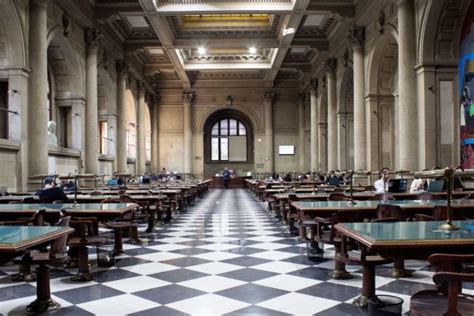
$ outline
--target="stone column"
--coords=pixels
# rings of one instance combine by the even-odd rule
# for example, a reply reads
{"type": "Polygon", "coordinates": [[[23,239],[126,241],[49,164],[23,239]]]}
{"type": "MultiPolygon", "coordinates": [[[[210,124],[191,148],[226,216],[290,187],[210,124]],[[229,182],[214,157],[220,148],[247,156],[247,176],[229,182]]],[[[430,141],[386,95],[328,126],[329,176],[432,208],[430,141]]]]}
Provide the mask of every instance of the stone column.
{"type": "Polygon", "coordinates": [[[98,174],[99,169],[98,156],[98,107],[97,84],[97,55],[99,43],[102,35],[98,29],[86,29],[85,32],[86,54],[86,118],[86,126],[85,167],[86,173],[98,174]]]}
{"type": "Polygon", "coordinates": [[[151,168],[152,172],[160,172],[159,165],[159,105],[160,95],[155,93],[152,97],[151,132],[151,168]]]}
{"type": "Polygon", "coordinates": [[[147,106],[145,102],[145,96],[146,88],[144,82],[140,81],[138,84],[138,98],[137,125],[137,139],[138,143],[137,150],[137,172],[141,175],[145,174],[146,168],[146,153],[145,136],[146,138],[145,131],[145,106],[147,106]]]}
{"type": "Polygon", "coordinates": [[[310,111],[310,160],[311,162],[310,167],[311,171],[315,171],[319,169],[317,153],[318,149],[318,110],[317,106],[318,98],[318,80],[312,80],[310,87],[310,106],[311,104],[310,111]]]}
{"type": "Polygon", "coordinates": [[[329,58],[325,60],[327,83],[327,98],[328,102],[327,121],[327,132],[328,138],[327,137],[328,166],[328,171],[338,169],[337,162],[337,118],[336,114],[337,108],[336,81],[337,58],[329,58]]]}
{"type": "Polygon", "coordinates": [[[356,170],[360,169],[367,170],[366,134],[366,122],[365,99],[365,79],[364,56],[365,34],[365,27],[360,26],[358,27],[352,27],[349,31],[348,36],[349,40],[353,46],[353,57],[354,107],[354,169],[356,170]]]}
{"type": "Polygon", "coordinates": [[[267,165],[266,171],[270,173],[274,173],[274,152],[273,129],[273,105],[276,97],[275,93],[269,92],[264,94],[264,104],[265,126],[266,148],[266,167],[267,165]]]}
{"type": "Polygon", "coordinates": [[[299,158],[298,163],[298,168],[300,172],[304,172],[305,154],[305,136],[304,138],[305,130],[305,120],[304,116],[305,104],[305,94],[299,94],[298,97],[297,101],[298,111],[298,128],[299,132],[298,139],[298,149],[299,147],[298,154],[299,158]]]}
{"type": "Polygon", "coordinates": [[[414,67],[416,62],[415,45],[415,27],[414,4],[414,0],[398,0],[398,32],[399,36],[398,47],[399,83],[399,116],[398,121],[399,129],[399,168],[406,170],[417,170],[418,166],[417,156],[418,144],[418,133],[416,97],[416,79],[414,67]]]}
{"type": "MultiPolygon", "coordinates": [[[[318,130],[317,137],[318,139],[317,144],[318,148],[317,152],[318,160],[318,169],[325,170],[329,169],[327,167],[327,99],[325,103],[323,98],[323,94],[318,92],[317,96],[318,116],[318,130]]],[[[323,85],[322,89],[326,89],[325,78],[322,81],[323,85]]]]}
{"type": "Polygon", "coordinates": [[[192,174],[193,151],[192,140],[192,117],[191,109],[194,98],[194,92],[186,92],[182,94],[183,103],[184,111],[183,109],[184,134],[184,172],[187,173],[192,174]]]}
{"type": "Polygon", "coordinates": [[[126,88],[128,72],[128,68],[129,66],[127,60],[116,60],[117,84],[117,145],[116,149],[117,153],[116,160],[116,171],[120,173],[128,173],[127,160],[126,127],[126,88]]]}
{"type": "Polygon", "coordinates": [[[45,0],[30,0],[29,25],[29,64],[31,68],[29,79],[29,102],[28,113],[24,113],[28,116],[28,134],[29,138],[28,147],[28,160],[29,176],[48,173],[48,148],[47,125],[48,121],[47,96],[47,87],[48,83],[47,68],[47,6],[49,1],[45,0]]]}

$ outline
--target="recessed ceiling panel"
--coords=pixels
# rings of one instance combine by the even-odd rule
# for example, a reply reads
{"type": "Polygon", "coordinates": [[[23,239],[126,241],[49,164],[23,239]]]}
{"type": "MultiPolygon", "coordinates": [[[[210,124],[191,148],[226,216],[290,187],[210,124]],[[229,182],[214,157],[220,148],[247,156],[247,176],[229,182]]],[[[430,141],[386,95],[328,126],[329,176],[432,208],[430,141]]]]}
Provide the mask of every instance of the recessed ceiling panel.
{"type": "Polygon", "coordinates": [[[325,17],[325,15],[309,15],[306,19],[304,25],[305,26],[311,27],[320,26],[323,21],[325,17]]]}
{"type": "Polygon", "coordinates": [[[149,27],[147,22],[143,16],[138,16],[132,15],[134,16],[126,16],[126,17],[132,28],[147,28],[149,27]]]}

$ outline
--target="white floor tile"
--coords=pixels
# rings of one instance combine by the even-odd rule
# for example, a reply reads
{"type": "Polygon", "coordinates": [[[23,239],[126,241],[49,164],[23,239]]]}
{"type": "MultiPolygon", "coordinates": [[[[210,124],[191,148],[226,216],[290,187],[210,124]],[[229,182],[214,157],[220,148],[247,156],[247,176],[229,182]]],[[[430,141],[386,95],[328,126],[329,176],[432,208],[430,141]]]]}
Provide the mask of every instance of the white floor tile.
{"type": "Polygon", "coordinates": [[[190,238],[180,237],[167,237],[165,238],[159,239],[160,242],[167,243],[175,243],[188,242],[194,240],[190,238]]]}
{"type": "Polygon", "coordinates": [[[323,298],[319,298],[303,294],[297,293],[289,293],[257,304],[255,305],[262,307],[270,309],[295,315],[312,315],[316,313],[332,307],[336,305],[340,304],[340,302],[323,298]]]}
{"type": "Polygon", "coordinates": [[[196,247],[197,248],[216,251],[222,251],[239,248],[241,247],[236,245],[230,244],[223,244],[215,243],[217,244],[212,244],[204,245],[196,247]]]}
{"type": "Polygon", "coordinates": [[[312,279],[289,275],[281,274],[283,275],[278,275],[268,278],[256,281],[252,283],[274,288],[280,289],[288,291],[297,291],[301,289],[315,285],[324,282],[312,279]]]}
{"type": "MultiPolygon", "coordinates": [[[[263,259],[273,260],[277,261],[278,260],[282,260],[293,257],[298,256],[300,256],[300,254],[284,252],[280,251],[264,251],[266,252],[262,252],[249,255],[250,256],[263,259]]],[[[249,247],[253,247],[253,245],[249,245],[249,247]]]]}
{"type": "Polygon", "coordinates": [[[250,304],[236,300],[221,296],[213,294],[206,294],[181,301],[168,304],[166,306],[180,311],[186,313],[194,315],[220,315],[224,314],[250,306],[250,304]]]}
{"type": "Polygon", "coordinates": [[[252,266],[253,269],[257,269],[271,272],[280,273],[287,273],[306,268],[308,267],[305,265],[286,262],[283,262],[275,261],[273,262],[263,263],[263,264],[252,266]]]}
{"type": "Polygon", "coordinates": [[[160,280],[156,278],[145,276],[140,276],[136,277],[129,278],[103,283],[101,284],[113,288],[126,293],[132,293],[144,290],[166,286],[172,283],[166,281],[160,280]]]}
{"type": "Polygon", "coordinates": [[[191,280],[185,281],[178,283],[179,285],[184,286],[198,290],[207,292],[211,293],[212,292],[216,292],[241,285],[246,283],[246,282],[214,275],[208,276],[191,280]]]}
{"type": "Polygon", "coordinates": [[[209,263],[208,263],[187,267],[187,269],[205,273],[212,274],[219,274],[237,270],[242,269],[242,266],[219,262],[211,262],[209,263]]]}
{"type": "Polygon", "coordinates": [[[147,248],[155,250],[164,251],[170,251],[179,250],[189,248],[191,247],[189,246],[177,244],[159,244],[161,245],[156,245],[147,247],[147,248]]]}
{"type": "MultiPolygon", "coordinates": [[[[331,283],[362,288],[362,274],[360,273],[350,273],[354,276],[353,277],[352,279],[344,280],[339,280],[331,279],[327,281],[331,283]]],[[[375,284],[376,288],[380,287],[394,281],[394,279],[385,277],[376,276],[375,284]]]]}
{"type": "Polygon", "coordinates": [[[242,255],[235,254],[227,252],[208,252],[210,253],[205,253],[192,256],[194,257],[207,260],[216,261],[221,261],[235,258],[240,257],[242,257],[242,255]]]}
{"type": "Polygon", "coordinates": [[[122,269],[137,273],[143,275],[148,275],[156,273],[170,271],[179,269],[180,267],[175,266],[167,264],[157,262],[153,262],[151,263],[147,263],[130,266],[124,267],[122,269]]]}
{"type": "Polygon", "coordinates": [[[286,244],[273,243],[269,242],[265,242],[263,243],[253,244],[248,247],[250,247],[259,249],[270,250],[275,250],[283,248],[286,248],[290,245],[286,244]]]}
{"type": "Polygon", "coordinates": [[[175,259],[185,257],[185,255],[175,253],[165,252],[159,252],[155,253],[147,254],[137,256],[135,257],[141,259],[155,261],[162,261],[175,259]]]}
{"type": "Polygon", "coordinates": [[[79,304],[77,306],[88,311],[97,315],[123,315],[132,313],[160,306],[160,304],[135,296],[131,294],[125,294],[123,295],[115,296],[111,297],[79,304]]]}

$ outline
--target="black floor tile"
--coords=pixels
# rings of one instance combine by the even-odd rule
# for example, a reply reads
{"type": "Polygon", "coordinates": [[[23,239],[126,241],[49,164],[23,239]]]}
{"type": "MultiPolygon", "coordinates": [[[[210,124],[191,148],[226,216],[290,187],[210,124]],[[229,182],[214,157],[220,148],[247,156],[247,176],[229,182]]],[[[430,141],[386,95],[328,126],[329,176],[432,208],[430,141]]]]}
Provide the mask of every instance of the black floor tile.
{"type": "Polygon", "coordinates": [[[204,292],[174,284],[166,286],[133,293],[135,295],[164,305],[179,301],[200,295],[207,294],[204,292]]]}
{"type": "Polygon", "coordinates": [[[214,294],[223,296],[241,301],[252,304],[256,304],[266,300],[289,293],[285,291],[277,289],[254,284],[247,284],[239,286],[235,287],[214,293],[214,294]]]}

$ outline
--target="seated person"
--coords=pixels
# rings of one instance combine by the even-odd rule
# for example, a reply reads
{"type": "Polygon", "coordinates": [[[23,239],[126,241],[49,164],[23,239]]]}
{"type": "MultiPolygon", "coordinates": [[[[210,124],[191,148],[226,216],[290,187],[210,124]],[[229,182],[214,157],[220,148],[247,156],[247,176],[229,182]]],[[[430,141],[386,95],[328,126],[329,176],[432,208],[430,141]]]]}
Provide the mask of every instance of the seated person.
{"type": "Polygon", "coordinates": [[[281,182],[283,181],[280,177],[278,173],[273,173],[272,178],[271,176],[271,181],[274,182],[281,182]]]}
{"type": "Polygon", "coordinates": [[[62,188],[56,186],[53,178],[47,178],[45,181],[45,185],[43,190],[42,190],[38,193],[39,197],[41,203],[52,203],[55,201],[62,201],[66,203],[70,202],[70,201],[62,189],[62,188]]]}
{"type": "Polygon", "coordinates": [[[334,170],[331,170],[326,181],[327,184],[333,186],[339,186],[340,184],[339,178],[337,176],[334,170]]]}
{"type": "Polygon", "coordinates": [[[285,175],[283,179],[283,181],[287,182],[291,182],[292,180],[291,174],[289,173],[285,174],[285,175]]]}
{"type": "Polygon", "coordinates": [[[387,168],[383,168],[380,172],[379,179],[375,181],[374,186],[377,194],[378,193],[383,193],[388,192],[388,186],[390,178],[389,169],[387,168]]]}
{"type": "Polygon", "coordinates": [[[425,187],[426,181],[427,180],[416,177],[415,178],[411,184],[410,189],[410,193],[418,193],[423,192],[425,191],[425,187]]]}

